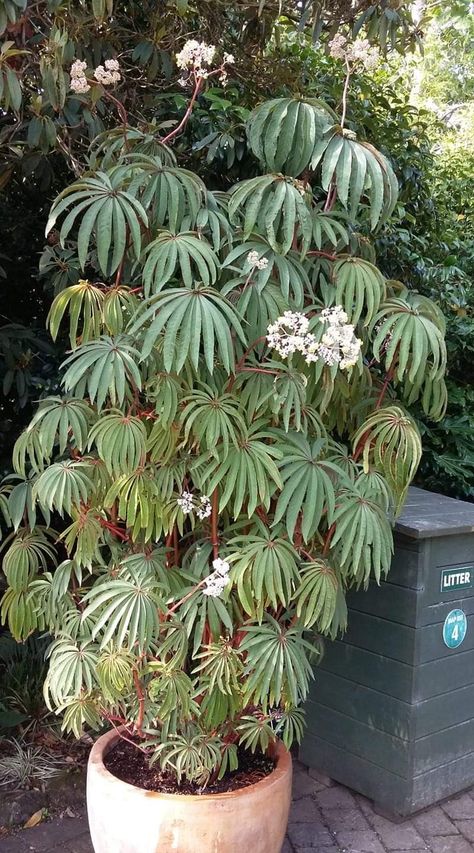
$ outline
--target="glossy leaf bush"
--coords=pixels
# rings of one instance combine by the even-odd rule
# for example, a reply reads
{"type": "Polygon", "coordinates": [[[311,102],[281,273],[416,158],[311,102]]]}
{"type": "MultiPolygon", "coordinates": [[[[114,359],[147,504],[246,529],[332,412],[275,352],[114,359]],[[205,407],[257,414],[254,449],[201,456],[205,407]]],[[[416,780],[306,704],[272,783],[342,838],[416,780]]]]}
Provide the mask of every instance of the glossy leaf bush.
{"type": "Polygon", "coordinates": [[[62,395],[45,398],[14,449],[15,486],[4,485],[1,506],[14,528],[3,546],[8,586],[1,612],[13,635],[21,641],[37,629],[53,634],[44,695],[69,732],[119,723],[143,740],[152,760],[201,785],[237,766],[237,746],[265,749],[271,739],[280,735],[288,746],[302,735],[303,708],[322,636],[336,636],[346,624],[345,592],[388,573],[393,548],[391,526],[421,459],[420,435],[406,407],[418,399],[427,414],[439,419],[445,407],[444,319],[435,304],[382,275],[375,264],[354,252],[351,235],[360,225],[376,231],[390,216],[397,197],[397,181],[387,158],[372,144],[358,142],[339,116],[319,101],[282,99],[256,106],[247,125],[249,143],[260,164],[260,173],[217,195],[171,153],[173,132],[152,147],[138,130],[127,128],[96,146],[88,171],[67,187],[53,204],[47,229],[57,228],[63,245],[75,245],[83,278],[59,291],[47,317],[53,339],[63,330],[72,347],[62,366],[62,395]],[[86,279],[94,264],[103,274],[100,282],[86,279]],[[321,186],[328,192],[325,205],[320,204],[321,186]]]}

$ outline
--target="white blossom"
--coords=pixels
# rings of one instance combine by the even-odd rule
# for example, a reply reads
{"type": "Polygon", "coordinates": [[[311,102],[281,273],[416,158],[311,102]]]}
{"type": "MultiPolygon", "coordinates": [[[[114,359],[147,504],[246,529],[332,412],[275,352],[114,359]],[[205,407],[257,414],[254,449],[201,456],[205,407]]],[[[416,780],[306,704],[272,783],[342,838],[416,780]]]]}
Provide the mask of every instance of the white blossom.
{"type": "Polygon", "coordinates": [[[97,81],[104,86],[111,85],[121,80],[121,75],[118,70],[119,66],[118,62],[115,60],[106,60],[105,67],[103,65],[99,65],[94,71],[94,76],[97,81]]]}
{"type": "Polygon", "coordinates": [[[359,63],[368,70],[375,68],[379,62],[379,53],[377,49],[371,45],[368,39],[357,38],[351,44],[343,34],[337,33],[329,43],[330,55],[334,58],[349,62],[354,64],[359,63]]]}
{"type": "Polygon", "coordinates": [[[212,597],[218,597],[222,592],[229,582],[229,576],[230,566],[228,562],[219,558],[213,559],[213,567],[214,571],[207,577],[204,580],[203,594],[212,597]]]}
{"type": "Polygon", "coordinates": [[[196,40],[188,40],[180,52],[176,54],[176,60],[178,67],[184,70],[193,69],[201,75],[199,76],[204,76],[203,70],[211,65],[213,61],[216,49],[214,45],[208,45],[204,42],[199,42],[196,40]]]}
{"type": "Polygon", "coordinates": [[[357,362],[361,347],[361,341],[355,336],[353,324],[347,324],[348,316],[341,306],[336,306],[322,311],[318,319],[327,327],[319,342],[315,335],[309,331],[309,320],[304,314],[288,311],[274,323],[268,327],[267,339],[269,346],[275,349],[284,358],[297,352],[301,353],[309,364],[321,359],[329,366],[338,365],[343,369],[347,369],[353,366],[357,362]]]}
{"type": "Polygon", "coordinates": [[[200,499],[200,504],[196,509],[196,513],[199,519],[203,520],[211,515],[212,511],[212,507],[211,502],[207,496],[203,495],[200,499]]]}
{"type": "Polygon", "coordinates": [[[224,64],[235,64],[235,58],[233,54],[225,53],[224,54],[224,64]]]}
{"type": "Polygon", "coordinates": [[[70,85],[71,90],[79,94],[84,94],[90,90],[90,86],[85,75],[85,70],[87,67],[87,62],[78,59],[71,65],[70,74],[71,78],[70,85]]]}
{"type": "Polygon", "coordinates": [[[71,90],[78,94],[87,93],[91,88],[85,76],[79,76],[71,78],[70,85],[71,90]]]}
{"type": "Polygon", "coordinates": [[[192,493],[187,491],[183,491],[181,495],[177,500],[178,505],[185,514],[188,514],[192,512],[194,508],[194,499],[192,493]]]}
{"type": "Polygon", "coordinates": [[[267,269],[269,263],[268,259],[264,257],[260,257],[257,251],[253,250],[248,253],[246,260],[251,267],[255,267],[260,270],[267,269]]]}

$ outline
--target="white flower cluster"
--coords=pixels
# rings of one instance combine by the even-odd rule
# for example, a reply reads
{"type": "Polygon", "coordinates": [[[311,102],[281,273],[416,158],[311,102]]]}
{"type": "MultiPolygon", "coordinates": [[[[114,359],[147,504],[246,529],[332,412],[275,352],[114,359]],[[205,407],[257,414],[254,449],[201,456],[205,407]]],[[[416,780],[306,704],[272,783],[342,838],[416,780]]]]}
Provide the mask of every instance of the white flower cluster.
{"type": "Polygon", "coordinates": [[[100,65],[95,69],[94,74],[95,79],[104,86],[108,85],[112,85],[121,80],[120,67],[118,61],[114,59],[105,60],[104,66],[100,65]]]}
{"type": "Polygon", "coordinates": [[[275,349],[284,358],[296,352],[300,352],[305,358],[306,363],[311,363],[321,359],[329,366],[337,364],[343,369],[347,369],[355,365],[358,359],[361,347],[361,341],[355,336],[353,325],[347,323],[348,318],[341,306],[322,310],[319,320],[328,326],[319,343],[314,334],[309,332],[309,319],[300,313],[288,311],[274,323],[268,327],[267,339],[269,346],[275,349]]]}
{"type": "Polygon", "coordinates": [[[195,511],[199,519],[203,520],[211,515],[212,507],[210,500],[206,495],[202,495],[197,503],[193,494],[187,491],[183,491],[181,495],[177,500],[178,505],[184,514],[188,514],[195,511]]]}
{"type": "Polygon", "coordinates": [[[353,63],[359,62],[368,70],[375,68],[379,61],[379,54],[377,49],[371,45],[367,39],[357,39],[350,43],[345,36],[339,33],[329,42],[330,54],[333,58],[339,59],[353,63]]]}
{"type": "Polygon", "coordinates": [[[70,71],[71,80],[70,87],[76,93],[81,94],[86,93],[90,90],[90,86],[85,75],[85,70],[87,66],[87,62],[77,59],[72,65],[70,71]]]}
{"type": "Polygon", "coordinates": [[[257,251],[253,250],[248,253],[246,260],[249,265],[253,268],[256,268],[260,270],[268,269],[269,260],[264,257],[260,257],[257,251]]]}
{"type": "Polygon", "coordinates": [[[347,323],[348,318],[346,313],[340,305],[333,308],[325,309],[321,312],[320,320],[329,326],[324,334],[318,347],[318,355],[329,365],[338,364],[341,369],[349,369],[357,363],[361,348],[361,340],[354,335],[354,326],[347,323]]]}
{"type": "MultiPolygon", "coordinates": [[[[215,58],[216,47],[193,39],[187,41],[181,51],[176,54],[176,61],[179,68],[188,73],[192,72],[198,77],[203,78],[207,78],[211,72],[211,67],[215,58]]],[[[223,60],[220,67],[220,73],[219,80],[224,86],[227,81],[227,73],[224,66],[234,64],[235,60],[234,56],[228,53],[224,53],[223,60]]],[[[183,86],[187,86],[187,77],[183,76],[178,83],[183,86]]]]}
{"type": "MultiPolygon", "coordinates": [[[[119,62],[115,59],[107,59],[103,65],[99,65],[94,71],[95,80],[103,85],[111,85],[117,82],[121,79],[119,62]]],[[[85,71],[87,67],[87,62],[79,60],[75,60],[70,69],[71,82],[70,85],[73,92],[80,94],[87,93],[91,88],[86,76],[85,71]]]]}
{"type": "Polygon", "coordinates": [[[230,567],[229,563],[219,558],[213,559],[213,567],[214,571],[207,577],[204,580],[205,585],[203,589],[203,594],[212,597],[218,597],[227,585],[229,581],[229,575],[230,567]]]}

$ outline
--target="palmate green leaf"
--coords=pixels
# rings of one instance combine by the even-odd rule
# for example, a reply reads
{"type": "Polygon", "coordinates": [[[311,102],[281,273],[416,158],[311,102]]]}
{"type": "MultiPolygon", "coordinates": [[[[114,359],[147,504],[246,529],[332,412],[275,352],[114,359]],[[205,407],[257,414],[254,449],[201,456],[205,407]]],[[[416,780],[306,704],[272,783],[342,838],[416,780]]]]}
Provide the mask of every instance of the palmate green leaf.
{"type": "Polygon", "coordinates": [[[230,695],[240,692],[242,674],[244,667],[241,650],[236,648],[226,639],[220,638],[218,642],[206,645],[200,653],[193,658],[201,662],[193,668],[193,674],[199,674],[200,678],[206,680],[206,689],[212,692],[216,689],[225,694],[230,695]]]}
{"type": "Polygon", "coordinates": [[[104,298],[102,308],[102,323],[108,333],[113,336],[122,333],[124,329],[137,309],[139,304],[138,300],[132,289],[124,285],[109,287],[104,293],[104,298]]]}
{"type": "Polygon", "coordinates": [[[102,313],[104,298],[104,290],[86,280],[80,280],[77,284],[67,287],[56,295],[49,311],[46,322],[53,340],[56,340],[61,324],[67,309],[69,313],[69,337],[71,348],[75,349],[78,343],[79,329],[79,323],[81,323],[80,339],[82,343],[97,339],[100,335],[102,322],[102,313]]]}
{"type": "Polygon", "coordinates": [[[170,768],[176,776],[179,784],[183,776],[188,780],[203,786],[207,783],[212,773],[220,766],[224,745],[220,739],[200,730],[196,725],[189,725],[184,730],[182,734],[170,733],[166,742],[161,739],[156,741],[155,750],[150,762],[152,764],[159,760],[161,768],[165,770],[170,768]]]}
{"type": "MultiPolygon", "coordinates": [[[[12,485],[2,487],[0,491],[0,506],[6,524],[16,532],[25,520],[32,531],[36,525],[37,514],[32,492],[35,478],[35,474],[31,473],[27,479],[14,474],[9,475],[5,478],[4,483],[12,483],[12,485]]],[[[49,512],[43,510],[43,515],[48,526],[50,522],[49,512]]]]}
{"type": "MultiPolygon", "coordinates": [[[[299,308],[303,306],[304,294],[309,286],[308,276],[296,252],[290,251],[284,255],[275,251],[265,239],[252,234],[252,239],[235,246],[227,256],[221,268],[238,274],[221,291],[226,294],[240,287],[244,286],[244,291],[256,290],[259,295],[263,294],[267,287],[271,285],[277,285],[284,300],[299,308]],[[249,252],[257,252],[259,259],[264,259],[269,262],[265,269],[252,269],[247,259],[249,252]]],[[[249,310],[248,317],[253,316],[249,310]]]]}
{"type": "MultiPolygon", "coordinates": [[[[225,245],[231,246],[234,239],[234,230],[229,222],[227,206],[228,206],[228,197],[227,193],[220,191],[206,191],[206,206],[201,208],[197,215],[194,228],[210,242],[215,252],[217,252],[225,245]]],[[[189,227],[186,217],[183,222],[182,227],[189,227]]]]}
{"type": "Polygon", "coordinates": [[[391,491],[396,499],[396,512],[400,510],[408,488],[417,470],[422,454],[421,438],[415,421],[397,405],[380,408],[367,417],[353,437],[353,448],[356,455],[363,451],[364,469],[367,473],[372,465],[383,474],[391,491]]]}
{"type": "Polygon", "coordinates": [[[119,410],[112,410],[104,413],[91,429],[89,434],[88,449],[95,445],[99,456],[103,459],[110,474],[114,477],[119,477],[124,474],[129,474],[136,470],[145,461],[147,434],[145,426],[139,417],[124,414],[119,410]]]}
{"type": "Polygon", "coordinates": [[[171,718],[175,724],[182,725],[183,722],[187,722],[200,711],[197,704],[192,701],[193,683],[190,677],[183,670],[174,668],[169,664],[162,661],[151,661],[145,668],[146,673],[151,672],[154,676],[148,685],[148,695],[156,707],[155,716],[166,724],[171,718]]]}
{"type": "Polygon", "coordinates": [[[390,567],[393,551],[393,539],[391,527],[386,512],[375,502],[360,494],[355,486],[340,490],[334,516],[335,531],[331,543],[331,550],[335,550],[342,573],[350,580],[355,582],[358,586],[363,585],[367,587],[372,573],[378,583],[382,576],[387,574],[390,567]]]}
{"type": "Polygon", "coordinates": [[[22,642],[28,638],[36,629],[38,625],[38,621],[34,605],[28,598],[28,593],[25,591],[16,591],[12,588],[8,588],[2,598],[0,615],[2,624],[7,625],[10,632],[17,642],[22,642]]]}
{"type": "Polygon", "coordinates": [[[311,242],[313,228],[311,211],[307,199],[294,179],[277,174],[268,174],[245,180],[234,186],[231,191],[229,205],[229,219],[236,223],[243,217],[243,227],[244,239],[247,240],[253,232],[257,232],[266,238],[272,249],[277,253],[286,255],[292,247],[295,236],[298,236],[303,256],[308,250],[311,242]]]}
{"type": "Polygon", "coordinates": [[[327,442],[323,437],[311,442],[299,433],[290,433],[277,445],[283,456],[279,466],[283,485],[276,507],[274,523],[276,524],[284,518],[289,537],[292,541],[299,514],[301,517],[301,532],[306,543],[315,535],[323,517],[327,526],[332,523],[335,506],[335,483],[345,478],[344,472],[335,464],[327,460],[327,442]]]}
{"type": "Polygon", "coordinates": [[[372,231],[391,216],[397,201],[398,193],[398,182],[391,166],[387,159],[370,144],[356,140],[354,132],[335,126],[326,136],[316,148],[311,162],[311,170],[321,166],[322,184],[323,188],[327,193],[331,187],[335,187],[339,199],[348,212],[352,221],[356,218],[359,206],[363,197],[368,197],[370,208],[370,224],[372,231]]]}
{"type": "Polygon", "coordinates": [[[276,736],[269,719],[262,716],[256,717],[249,715],[243,715],[236,727],[236,730],[239,735],[239,746],[254,753],[257,749],[265,754],[267,752],[269,745],[275,741],[276,736]]]}
{"type": "Polygon", "coordinates": [[[98,580],[83,599],[87,605],[82,616],[83,621],[94,616],[92,639],[100,638],[100,648],[104,649],[112,640],[118,648],[125,647],[143,653],[150,649],[159,632],[160,622],[160,614],[166,609],[161,595],[161,586],[147,566],[140,568],[127,566],[125,578],[120,571],[113,577],[104,577],[98,580]]]}
{"type": "Polygon", "coordinates": [[[80,222],[77,234],[78,255],[81,268],[85,268],[92,241],[97,250],[99,265],[104,275],[109,275],[116,271],[122,262],[128,247],[128,234],[135,255],[138,259],[141,251],[141,227],[148,227],[148,217],[142,205],[128,189],[131,173],[129,168],[117,165],[106,172],[98,171],[89,176],[82,177],[62,191],[53,204],[46,228],[46,235],[54,228],[58,218],[68,211],[60,230],[60,241],[62,246],[73,228],[80,222]]]}
{"type": "Polygon", "coordinates": [[[73,506],[78,508],[82,503],[86,504],[94,492],[94,485],[89,476],[90,465],[86,462],[66,460],[52,464],[38,477],[33,488],[33,497],[42,506],[51,511],[55,509],[63,518],[65,513],[70,514],[73,506]]]}
{"type": "Polygon", "coordinates": [[[374,317],[386,295],[385,279],[378,269],[368,261],[355,257],[345,256],[337,260],[334,264],[332,272],[335,285],[333,304],[342,305],[347,314],[351,323],[355,325],[362,319],[364,327],[368,325],[374,317]]]}
{"type": "Polygon", "coordinates": [[[40,569],[44,570],[55,565],[56,561],[56,553],[54,547],[47,539],[40,528],[30,532],[29,528],[24,528],[15,533],[11,534],[5,541],[2,546],[3,555],[2,560],[2,567],[9,586],[16,592],[26,592],[31,581],[40,569]]]}
{"type": "Polygon", "coordinates": [[[325,213],[322,209],[315,209],[312,214],[313,228],[313,241],[318,250],[331,247],[333,250],[341,246],[347,246],[349,242],[349,235],[347,229],[344,225],[344,219],[336,218],[334,214],[325,213]]]}
{"type": "Polygon", "coordinates": [[[150,222],[159,227],[165,227],[174,233],[181,230],[185,217],[189,227],[194,228],[200,209],[205,205],[207,193],[206,187],[201,178],[193,172],[179,167],[165,165],[160,155],[156,157],[132,154],[121,160],[129,160],[134,170],[134,178],[129,191],[140,198],[141,205],[149,212],[150,222]]]}
{"type": "Polygon", "coordinates": [[[133,398],[133,392],[141,389],[142,380],[138,365],[140,354],[132,344],[132,338],[127,335],[118,335],[114,338],[103,335],[99,340],[83,344],[63,362],[62,368],[67,368],[63,378],[63,384],[66,391],[74,393],[79,397],[88,395],[92,403],[95,403],[100,411],[109,398],[113,406],[120,405],[127,399],[133,398]]]}
{"type": "Polygon", "coordinates": [[[295,592],[294,599],[297,606],[296,613],[306,628],[311,628],[316,624],[319,633],[328,634],[331,629],[335,613],[339,583],[336,573],[325,558],[321,557],[312,562],[304,563],[301,573],[301,580],[295,592]]]}
{"type": "MultiPolygon", "coordinates": [[[[192,657],[196,656],[201,648],[204,641],[205,632],[210,632],[211,639],[216,642],[225,634],[232,636],[234,627],[232,615],[233,611],[232,601],[226,602],[218,597],[206,596],[198,589],[179,609],[176,615],[185,626],[189,638],[192,644],[192,657]]],[[[183,588],[178,595],[178,600],[193,589],[194,583],[189,589],[183,588]]]]}
{"type": "Polygon", "coordinates": [[[131,692],[133,684],[133,670],[134,658],[128,649],[118,648],[112,643],[103,649],[97,661],[96,674],[101,692],[107,702],[111,704],[115,704],[120,701],[131,692]]]}
{"type": "MultiPolygon", "coordinates": [[[[266,336],[270,323],[274,322],[275,317],[281,316],[288,307],[288,303],[282,295],[280,287],[277,283],[270,283],[265,285],[264,289],[259,292],[254,286],[244,286],[238,281],[234,280],[223,287],[221,291],[235,307],[241,317],[246,317],[245,331],[248,341],[255,341],[266,336]]],[[[263,341],[260,349],[264,350],[263,341]]]]}
{"type": "Polygon", "coordinates": [[[151,462],[156,462],[162,465],[172,462],[177,450],[178,443],[182,443],[182,435],[180,425],[176,423],[168,424],[158,419],[154,423],[146,443],[146,449],[149,454],[149,458],[151,462]]]}
{"type": "Polygon", "coordinates": [[[85,693],[73,699],[69,699],[57,708],[57,712],[63,715],[61,730],[67,734],[71,733],[79,740],[84,733],[84,727],[93,731],[99,731],[103,723],[103,719],[99,712],[99,705],[97,699],[92,695],[88,693],[85,693]]]}
{"type": "Polygon", "coordinates": [[[201,382],[200,387],[182,399],[183,409],[180,416],[180,420],[184,428],[184,439],[187,444],[191,435],[201,451],[208,451],[215,453],[218,445],[222,443],[222,452],[225,456],[230,443],[237,447],[239,438],[246,430],[246,424],[241,410],[238,398],[232,393],[223,393],[201,382]]]}
{"type": "Polygon", "coordinates": [[[323,102],[316,99],[277,98],[265,102],[254,109],[251,113],[247,123],[247,135],[250,147],[255,155],[267,169],[296,177],[307,168],[312,158],[316,144],[337,118],[336,114],[323,102]]]}
{"type": "Polygon", "coordinates": [[[288,606],[298,580],[298,556],[291,543],[269,530],[257,519],[255,523],[256,533],[233,537],[227,544],[231,551],[227,558],[232,565],[231,579],[236,585],[237,593],[242,607],[248,615],[261,621],[264,610],[271,607],[276,611],[280,605],[288,606]]]}
{"type": "Polygon", "coordinates": [[[390,370],[399,382],[406,383],[407,395],[411,402],[421,397],[426,413],[438,419],[442,417],[446,401],[446,393],[443,381],[447,363],[447,355],[444,337],[445,331],[445,321],[440,311],[431,300],[416,293],[403,290],[400,296],[394,296],[386,300],[375,317],[372,325],[374,332],[373,352],[376,359],[385,363],[386,371],[390,370]]]}
{"type": "Polygon", "coordinates": [[[227,373],[230,373],[234,365],[234,347],[231,332],[235,332],[245,347],[246,341],[238,315],[230,302],[217,291],[196,284],[193,288],[173,288],[151,298],[145,302],[129,328],[131,337],[144,330],[144,340],[142,350],[142,358],[146,358],[155,346],[160,336],[163,335],[163,345],[162,354],[165,371],[181,372],[188,358],[196,370],[203,355],[208,371],[213,374],[216,358],[220,359],[227,373]]]}
{"type": "Polygon", "coordinates": [[[127,578],[127,571],[133,572],[136,570],[143,572],[155,577],[161,588],[165,594],[179,594],[182,588],[183,582],[180,572],[176,569],[170,568],[167,564],[167,553],[165,548],[157,547],[151,550],[134,552],[122,559],[120,563],[123,576],[127,578]]]}
{"type": "Polygon", "coordinates": [[[307,381],[306,376],[290,364],[286,365],[272,360],[266,360],[265,365],[266,369],[277,371],[273,383],[273,395],[272,410],[283,422],[284,430],[288,432],[292,428],[299,432],[306,432],[302,429],[303,413],[305,408],[307,381]]]}
{"type": "Polygon", "coordinates": [[[182,392],[182,385],[177,377],[164,372],[157,372],[152,375],[146,385],[145,390],[147,398],[153,405],[161,423],[165,426],[172,424],[176,417],[178,409],[178,405],[182,392]]]}
{"type": "Polygon", "coordinates": [[[43,691],[47,707],[52,711],[54,705],[59,706],[73,697],[79,698],[83,691],[91,691],[97,684],[96,668],[98,657],[98,646],[89,639],[75,642],[66,637],[61,637],[52,643],[48,651],[49,667],[43,691]]]}
{"type": "Polygon", "coordinates": [[[279,714],[278,721],[275,730],[275,734],[281,738],[285,746],[289,749],[294,742],[300,743],[303,737],[305,726],[305,721],[306,713],[304,709],[295,707],[289,707],[279,714]]]}
{"type": "Polygon", "coordinates": [[[68,555],[74,558],[75,563],[80,567],[84,566],[90,569],[95,565],[102,563],[101,548],[104,543],[104,529],[100,523],[101,516],[96,509],[78,509],[73,506],[69,513],[73,521],[66,529],[62,531],[59,538],[63,541],[68,555]]]}
{"type": "Polygon", "coordinates": [[[253,625],[244,625],[242,629],[245,635],[240,647],[241,653],[245,655],[245,664],[244,701],[262,705],[264,710],[287,702],[293,705],[297,705],[306,698],[313,671],[307,655],[313,651],[311,644],[304,640],[301,627],[293,626],[288,628],[279,624],[271,615],[267,613],[263,624],[253,625]]]}
{"type": "Polygon", "coordinates": [[[143,155],[152,157],[155,163],[158,159],[164,166],[173,166],[177,164],[176,157],[171,148],[161,142],[156,133],[146,131],[131,127],[124,128],[120,126],[115,128],[110,128],[95,137],[91,146],[91,151],[89,162],[92,170],[100,168],[104,171],[117,164],[131,151],[135,154],[143,155]]]}
{"type": "Polygon", "coordinates": [[[157,238],[150,243],[145,250],[146,260],[143,270],[144,293],[146,297],[160,292],[166,283],[171,279],[181,279],[186,287],[191,288],[194,281],[199,281],[207,287],[214,285],[218,277],[219,261],[215,253],[207,241],[191,232],[183,232],[176,234],[166,231],[159,233],[157,238]]]}
{"type": "Polygon", "coordinates": [[[141,534],[146,542],[152,538],[156,540],[161,536],[163,507],[160,500],[159,487],[155,478],[155,472],[152,466],[147,465],[130,474],[125,474],[119,477],[111,485],[104,499],[104,506],[109,509],[118,500],[118,517],[130,528],[132,539],[136,540],[141,534]]]}
{"type": "Polygon", "coordinates": [[[27,476],[27,461],[28,461],[34,474],[39,474],[44,469],[46,461],[49,461],[48,457],[45,458],[43,450],[43,444],[40,438],[40,432],[38,424],[33,427],[30,424],[20,435],[16,441],[13,449],[12,460],[13,470],[25,480],[27,476]]]}
{"type": "Polygon", "coordinates": [[[29,429],[35,430],[42,447],[44,458],[50,460],[54,447],[58,445],[59,453],[63,454],[68,446],[84,451],[90,426],[96,416],[94,411],[85,400],[66,397],[53,396],[44,398],[40,401],[39,406],[30,423],[29,429]]]}
{"type": "Polygon", "coordinates": [[[262,421],[257,421],[239,438],[237,446],[230,445],[226,453],[222,453],[222,448],[217,449],[217,458],[210,461],[209,466],[204,476],[204,482],[207,494],[212,494],[217,487],[219,491],[219,508],[221,512],[228,504],[235,519],[243,512],[250,518],[259,504],[268,509],[272,495],[276,489],[282,489],[282,481],[275,460],[281,460],[283,453],[281,448],[270,444],[271,434],[263,429],[262,421]]]}

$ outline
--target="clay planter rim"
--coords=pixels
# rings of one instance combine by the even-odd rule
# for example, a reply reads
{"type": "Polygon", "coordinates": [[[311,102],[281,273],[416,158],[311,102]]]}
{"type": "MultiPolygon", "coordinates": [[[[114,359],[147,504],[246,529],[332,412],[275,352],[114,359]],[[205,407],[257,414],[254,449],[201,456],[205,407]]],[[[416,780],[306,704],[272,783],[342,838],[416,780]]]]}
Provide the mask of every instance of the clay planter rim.
{"type": "Polygon", "coordinates": [[[282,742],[277,739],[274,743],[270,744],[268,752],[276,761],[276,765],[272,772],[258,782],[226,792],[210,794],[173,794],[145,789],[122,780],[109,771],[105,766],[104,759],[107,754],[117,743],[120,739],[119,729],[113,729],[99,737],[92,747],[87,764],[94,765],[96,772],[109,782],[122,785],[133,792],[140,792],[151,798],[158,798],[171,801],[182,801],[186,799],[200,802],[204,800],[217,802],[223,800],[246,796],[251,797],[256,790],[261,790],[265,787],[271,787],[291,770],[292,760],[291,755],[282,742]]]}

